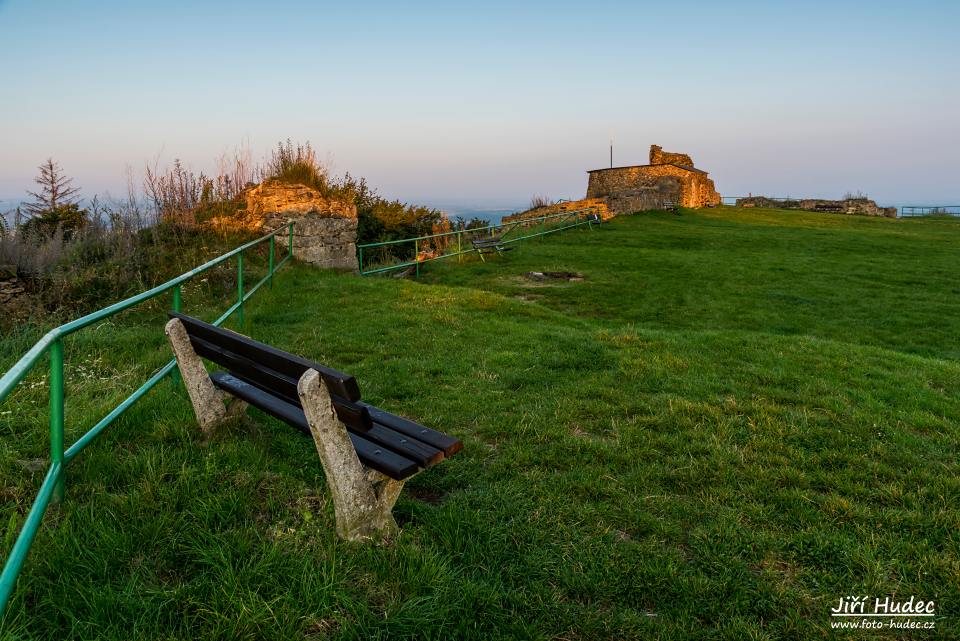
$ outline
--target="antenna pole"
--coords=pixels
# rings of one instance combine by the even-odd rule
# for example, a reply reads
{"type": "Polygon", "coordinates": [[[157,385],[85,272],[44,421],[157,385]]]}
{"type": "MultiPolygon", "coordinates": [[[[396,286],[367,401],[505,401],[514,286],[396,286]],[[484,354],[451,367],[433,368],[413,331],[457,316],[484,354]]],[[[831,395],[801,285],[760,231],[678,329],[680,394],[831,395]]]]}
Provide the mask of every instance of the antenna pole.
{"type": "Polygon", "coordinates": [[[610,168],[613,168],[613,142],[611,138],[610,143],[610,168]]]}

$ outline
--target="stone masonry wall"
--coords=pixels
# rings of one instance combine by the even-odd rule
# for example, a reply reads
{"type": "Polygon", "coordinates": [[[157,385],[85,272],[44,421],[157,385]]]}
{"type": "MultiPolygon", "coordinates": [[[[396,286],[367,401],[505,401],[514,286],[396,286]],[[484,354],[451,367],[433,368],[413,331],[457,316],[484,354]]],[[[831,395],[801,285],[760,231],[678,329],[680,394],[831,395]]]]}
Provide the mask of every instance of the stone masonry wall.
{"type": "Polygon", "coordinates": [[[795,209],[852,215],[897,218],[897,207],[879,207],[875,201],[865,198],[849,198],[841,200],[811,199],[798,199],[794,200],[772,199],[762,196],[754,196],[736,199],[736,207],[758,207],[782,209],[795,209]]]}
{"type": "Polygon", "coordinates": [[[657,145],[651,145],[649,155],[649,165],[674,164],[689,167],[695,167],[692,158],[687,154],[668,152],[663,151],[661,147],[657,145]]]}
{"type": "Polygon", "coordinates": [[[713,182],[703,173],[689,171],[673,165],[655,165],[607,169],[590,172],[587,193],[588,198],[606,197],[612,210],[619,214],[661,208],[666,201],[676,202],[684,207],[712,206],[719,202],[719,196],[714,189],[713,182]]]}
{"type": "Polygon", "coordinates": [[[0,266],[0,328],[8,328],[27,318],[37,311],[35,302],[26,291],[23,282],[18,279],[15,272],[15,268],[11,266],[0,266]]]}
{"type": "MultiPolygon", "coordinates": [[[[350,270],[358,269],[356,253],[357,213],[354,203],[324,197],[316,189],[303,185],[269,181],[248,189],[245,195],[247,207],[234,217],[216,219],[213,223],[222,226],[237,226],[253,231],[264,233],[294,222],[293,249],[295,258],[321,267],[350,270]]],[[[277,246],[286,250],[289,240],[289,234],[277,234],[277,246]]]]}

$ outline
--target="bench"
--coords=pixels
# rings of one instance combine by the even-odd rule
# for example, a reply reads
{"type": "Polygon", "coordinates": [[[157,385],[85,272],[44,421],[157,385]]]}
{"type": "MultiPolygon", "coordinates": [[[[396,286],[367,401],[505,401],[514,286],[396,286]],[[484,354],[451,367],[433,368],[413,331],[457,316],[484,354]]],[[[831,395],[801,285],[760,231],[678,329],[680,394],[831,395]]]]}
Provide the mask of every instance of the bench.
{"type": "Polygon", "coordinates": [[[173,311],[165,329],[201,429],[208,435],[216,425],[243,412],[249,404],[313,437],[334,502],[337,535],[346,540],[387,539],[398,530],[391,511],[405,481],[418,472],[431,467],[462,450],[461,440],[363,402],[357,382],[353,376],[173,311]],[[201,357],[225,369],[208,374],[201,357]]]}
{"type": "Polygon", "coordinates": [[[678,207],[676,201],[663,201],[663,210],[677,212],[678,207]]]}
{"type": "Polygon", "coordinates": [[[485,262],[484,254],[488,254],[494,252],[501,253],[515,249],[505,245],[502,240],[502,236],[489,236],[487,237],[476,238],[470,239],[474,249],[480,256],[482,261],[485,262]]]}

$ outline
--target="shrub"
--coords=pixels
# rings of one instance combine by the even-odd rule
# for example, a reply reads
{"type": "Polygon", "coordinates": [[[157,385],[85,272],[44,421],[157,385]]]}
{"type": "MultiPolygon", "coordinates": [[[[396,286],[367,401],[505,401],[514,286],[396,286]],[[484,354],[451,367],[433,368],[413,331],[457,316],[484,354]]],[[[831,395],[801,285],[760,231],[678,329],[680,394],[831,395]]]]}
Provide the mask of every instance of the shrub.
{"type": "Polygon", "coordinates": [[[277,180],[282,182],[303,184],[316,189],[325,196],[330,194],[327,168],[317,161],[316,155],[309,142],[295,146],[289,138],[285,143],[278,143],[261,171],[264,180],[277,180]]]}
{"type": "Polygon", "coordinates": [[[20,227],[20,233],[26,237],[49,238],[59,230],[68,241],[76,232],[84,227],[88,221],[88,212],[75,203],[69,203],[46,210],[30,219],[20,227]]]}
{"type": "Polygon", "coordinates": [[[549,206],[555,204],[553,200],[546,197],[542,195],[536,194],[531,198],[529,209],[531,210],[549,206]]]}

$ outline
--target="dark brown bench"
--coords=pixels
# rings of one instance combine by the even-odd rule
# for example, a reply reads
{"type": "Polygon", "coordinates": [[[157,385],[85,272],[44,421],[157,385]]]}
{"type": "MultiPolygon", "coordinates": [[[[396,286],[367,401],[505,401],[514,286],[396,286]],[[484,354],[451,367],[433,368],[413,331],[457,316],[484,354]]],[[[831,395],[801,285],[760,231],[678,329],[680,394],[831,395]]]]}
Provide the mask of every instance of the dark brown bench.
{"type": "Polygon", "coordinates": [[[390,512],[404,481],[424,469],[430,468],[463,449],[461,440],[363,402],[354,376],[173,311],[166,329],[201,427],[206,431],[249,404],[313,437],[332,490],[337,516],[337,533],[348,539],[372,538],[395,531],[396,525],[390,512]],[[207,375],[201,357],[225,369],[207,375]],[[235,399],[233,409],[223,404],[225,400],[235,399]]]}
{"type": "Polygon", "coordinates": [[[514,248],[510,247],[503,243],[501,236],[489,236],[470,239],[474,249],[480,256],[482,261],[485,262],[484,255],[495,252],[499,254],[510,251],[514,248]]]}

